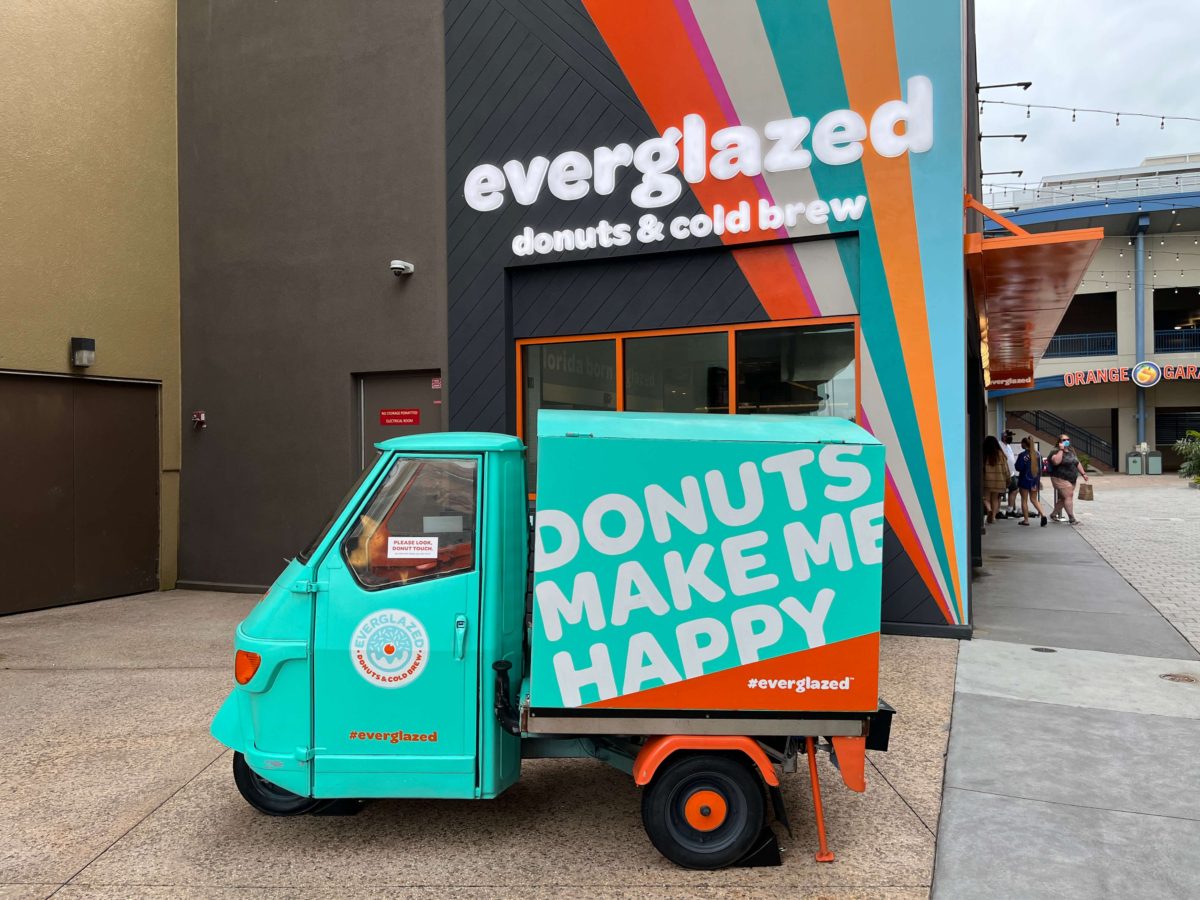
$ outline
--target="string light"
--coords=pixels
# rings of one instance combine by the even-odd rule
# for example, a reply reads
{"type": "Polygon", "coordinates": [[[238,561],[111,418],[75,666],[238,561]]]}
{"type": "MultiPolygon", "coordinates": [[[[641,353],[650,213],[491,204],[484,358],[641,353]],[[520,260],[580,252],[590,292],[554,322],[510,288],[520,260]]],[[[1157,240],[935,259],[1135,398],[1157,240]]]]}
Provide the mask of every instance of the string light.
{"type": "Polygon", "coordinates": [[[1030,118],[1032,108],[1072,112],[1072,122],[1076,122],[1078,113],[1090,113],[1114,117],[1115,124],[1119,126],[1121,116],[1160,120],[1160,130],[1165,129],[1165,121],[1176,121],[1200,123],[1200,117],[1108,110],[1095,108],[1073,107],[1063,105],[1022,103],[1002,100],[980,99],[981,110],[986,104],[1000,105],[1026,109],[1026,118],[1030,118]]]}

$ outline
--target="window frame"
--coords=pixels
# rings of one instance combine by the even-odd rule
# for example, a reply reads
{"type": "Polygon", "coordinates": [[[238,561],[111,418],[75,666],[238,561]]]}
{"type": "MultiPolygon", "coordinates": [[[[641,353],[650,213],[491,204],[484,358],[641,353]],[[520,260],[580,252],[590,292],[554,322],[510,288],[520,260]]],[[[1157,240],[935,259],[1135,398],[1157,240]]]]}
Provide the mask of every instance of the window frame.
{"type": "Polygon", "coordinates": [[[726,325],[685,327],[677,328],[516,339],[516,433],[520,440],[525,441],[525,386],[524,351],[527,346],[605,341],[615,341],[616,390],[615,399],[616,411],[625,411],[625,341],[651,337],[720,333],[727,334],[727,359],[729,375],[729,415],[737,415],[737,363],[736,336],[739,332],[767,329],[783,329],[795,327],[818,327],[839,324],[852,324],[854,328],[855,420],[862,420],[861,337],[861,317],[857,315],[846,315],[774,320],[726,325]]]}
{"type": "Polygon", "coordinates": [[[334,549],[358,589],[368,592],[402,589],[406,587],[430,583],[446,578],[469,575],[481,572],[482,541],[480,533],[480,524],[482,520],[483,484],[485,468],[485,459],[483,455],[459,453],[424,453],[396,452],[384,467],[379,480],[365,496],[349,518],[348,523],[352,523],[363,514],[383,488],[392,466],[404,460],[433,461],[458,460],[474,462],[474,502],[475,518],[473,531],[472,568],[432,575],[407,582],[390,582],[378,585],[370,585],[363,583],[355,566],[350,562],[346,545],[353,524],[341,532],[334,549]]]}

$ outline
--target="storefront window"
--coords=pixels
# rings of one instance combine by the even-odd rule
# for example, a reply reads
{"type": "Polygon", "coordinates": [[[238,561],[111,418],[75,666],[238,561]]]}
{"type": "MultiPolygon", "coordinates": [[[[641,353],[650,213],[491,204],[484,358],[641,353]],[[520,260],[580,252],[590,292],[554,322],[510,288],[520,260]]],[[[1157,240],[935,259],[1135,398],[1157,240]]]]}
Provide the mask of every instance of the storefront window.
{"type": "Polygon", "coordinates": [[[737,376],[737,412],[752,413],[837,416],[854,420],[856,404],[855,363],[855,329],[851,323],[820,327],[800,327],[741,331],[736,336],[737,376]]]}
{"type": "Polygon", "coordinates": [[[522,360],[523,390],[523,439],[527,447],[527,462],[530,486],[534,485],[537,455],[537,410],[542,409],[617,410],[617,385],[616,340],[608,339],[532,344],[524,346],[522,360]]]}
{"type": "Polygon", "coordinates": [[[572,341],[520,341],[521,405],[521,435],[526,444],[530,490],[534,489],[537,457],[536,421],[539,409],[620,410],[649,412],[750,413],[836,416],[855,420],[857,406],[856,359],[857,325],[851,318],[784,323],[756,323],[640,334],[604,335],[572,341]]]}
{"type": "Polygon", "coordinates": [[[657,412],[729,413],[728,383],[728,338],[724,331],[625,339],[624,347],[625,410],[657,412]]]}

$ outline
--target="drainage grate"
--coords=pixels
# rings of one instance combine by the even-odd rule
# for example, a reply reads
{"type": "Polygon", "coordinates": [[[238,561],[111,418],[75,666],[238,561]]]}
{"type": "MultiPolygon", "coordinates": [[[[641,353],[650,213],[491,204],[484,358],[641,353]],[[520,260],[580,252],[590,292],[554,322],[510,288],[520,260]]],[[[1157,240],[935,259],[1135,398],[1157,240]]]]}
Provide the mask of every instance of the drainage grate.
{"type": "Polygon", "coordinates": [[[1057,653],[1056,649],[1052,648],[1044,647],[1034,647],[1030,649],[1034,652],[1045,653],[1057,653]]]}
{"type": "Polygon", "coordinates": [[[1178,683],[1192,684],[1197,682],[1197,677],[1183,673],[1167,673],[1159,676],[1161,679],[1178,683]]]}
{"type": "Polygon", "coordinates": [[[1012,559],[1011,555],[997,554],[989,554],[989,558],[994,559],[1001,559],[1005,560],[1012,559]]]}

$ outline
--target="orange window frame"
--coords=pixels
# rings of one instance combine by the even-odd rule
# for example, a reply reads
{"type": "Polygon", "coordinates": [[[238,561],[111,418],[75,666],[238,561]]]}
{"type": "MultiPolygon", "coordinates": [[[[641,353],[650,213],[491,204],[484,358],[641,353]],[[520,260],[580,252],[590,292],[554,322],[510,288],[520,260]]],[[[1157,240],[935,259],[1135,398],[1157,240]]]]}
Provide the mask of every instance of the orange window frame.
{"type": "Polygon", "coordinates": [[[616,380],[615,403],[617,411],[625,411],[624,341],[630,339],[663,336],[724,333],[728,334],[729,400],[729,415],[737,415],[736,336],[739,332],[754,330],[852,323],[854,327],[855,405],[856,417],[861,419],[861,358],[861,324],[859,315],[814,317],[715,326],[699,326],[678,328],[518,339],[516,343],[516,435],[524,442],[524,347],[534,345],[610,341],[615,341],[615,356],[616,380]]]}

